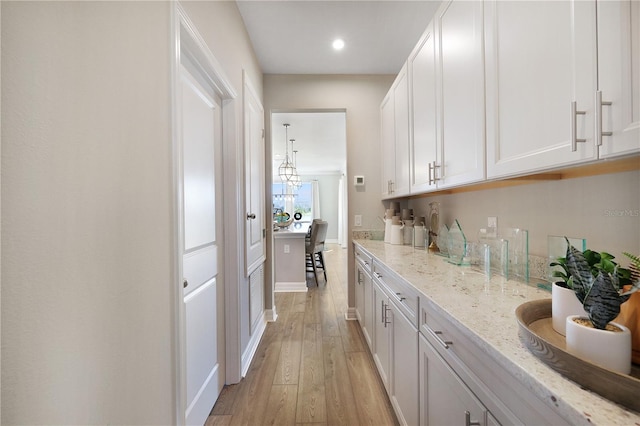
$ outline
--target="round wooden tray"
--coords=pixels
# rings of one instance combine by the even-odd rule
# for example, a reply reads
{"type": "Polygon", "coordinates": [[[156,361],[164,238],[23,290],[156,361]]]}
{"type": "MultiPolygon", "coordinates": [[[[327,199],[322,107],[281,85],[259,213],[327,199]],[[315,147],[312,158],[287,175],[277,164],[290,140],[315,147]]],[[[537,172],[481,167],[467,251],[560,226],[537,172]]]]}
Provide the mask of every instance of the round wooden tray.
{"type": "Polygon", "coordinates": [[[524,303],[516,309],[516,315],[519,325],[519,338],[535,356],[556,371],[587,389],[597,393],[614,402],[636,411],[640,411],[640,369],[634,365],[630,375],[625,375],[606,369],[570,354],[566,350],[565,337],[555,331],[552,326],[552,316],[551,299],[543,299],[524,303]]]}

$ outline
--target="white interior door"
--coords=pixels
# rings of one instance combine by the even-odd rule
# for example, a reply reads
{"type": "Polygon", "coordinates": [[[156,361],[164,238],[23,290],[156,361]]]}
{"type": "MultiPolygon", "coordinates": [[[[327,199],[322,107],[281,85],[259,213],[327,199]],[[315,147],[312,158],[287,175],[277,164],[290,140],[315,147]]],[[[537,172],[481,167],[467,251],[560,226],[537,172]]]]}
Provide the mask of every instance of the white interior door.
{"type": "Polygon", "coordinates": [[[264,237],[265,221],[265,161],[264,138],[264,112],[262,103],[245,75],[244,91],[245,154],[246,227],[245,242],[247,276],[265,260],[265,241],[264,237]]]}
{"type": "Polygon", "coordinates": [[[223,293],[222,270],[221,191],[221,103],[219,98],[210,90],[205,89],[185,67],[181,67],[180,84],[180,97],[182,189],[182,257],[184,282],[183,286],[186,374],[186,407],[185,418],[187,424],[204,424],[224,384],[223,368],[220,364],[224,347],[219,338],[225,336],[219,329],[222,310],[218,306],[218,300],[224,300],[223,293]]]}

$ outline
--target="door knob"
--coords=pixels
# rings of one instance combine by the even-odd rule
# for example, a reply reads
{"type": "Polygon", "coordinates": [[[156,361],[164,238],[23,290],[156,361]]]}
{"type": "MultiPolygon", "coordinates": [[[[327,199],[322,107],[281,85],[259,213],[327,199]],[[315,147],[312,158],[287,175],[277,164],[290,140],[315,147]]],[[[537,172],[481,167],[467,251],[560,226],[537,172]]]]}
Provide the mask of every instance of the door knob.
{"type": "Polygon", "coordinates": [[[247,216],[247,220],[251,219],[255,219],[256,217],[257,216],[253,213],[248,213],[247,216]]]}
{"type": "Polygon", "coordinates": [[[188,285],[188,281],[185,279],[183,282],[183,288],[186,288],[188,285]]]}

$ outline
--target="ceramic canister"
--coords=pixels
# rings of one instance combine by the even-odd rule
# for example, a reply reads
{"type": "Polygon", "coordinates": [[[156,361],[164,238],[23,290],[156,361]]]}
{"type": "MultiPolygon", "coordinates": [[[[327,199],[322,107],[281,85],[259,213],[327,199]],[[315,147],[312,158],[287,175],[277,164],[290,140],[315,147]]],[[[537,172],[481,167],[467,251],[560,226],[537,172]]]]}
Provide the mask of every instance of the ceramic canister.
{"type": "Polygon", "coordinates": [[[403,231],[404,225],[401,223],[397,224],[393,224],[392,226],[390,239],[390,243],[394,245],[402,245],[404,240],[404,236],[403,231]]]}
{"type": "Polygon", "coordinates": [[[426,231],[425,233],[426,228],[422,225],[415,225],[414,228],[414,247],[420,248],[424,248],[426,246],[425,243],[426,231]]]}
{"type": "Polygon", "coordinates": [[[391,218],[387,218],[386,220],[385,218],[385,225],[384,242],[386,243],[390,243],[391,241],[392,226],[392,222],[393,222],[391,218]]]}
{"type": "Polygon", "coordinates": [[[414,232],[414,221],[412,220],[404,220],[403,223],[404,226],[403,231],[403,244],[406,245],[411,245],[413,244],[414,232]]]}

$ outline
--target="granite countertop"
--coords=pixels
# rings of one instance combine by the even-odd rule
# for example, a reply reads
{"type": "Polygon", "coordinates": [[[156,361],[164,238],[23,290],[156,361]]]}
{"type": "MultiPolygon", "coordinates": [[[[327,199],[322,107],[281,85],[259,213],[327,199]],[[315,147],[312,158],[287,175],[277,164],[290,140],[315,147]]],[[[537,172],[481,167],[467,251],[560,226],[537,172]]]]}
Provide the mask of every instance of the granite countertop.
{"type": "Polygon", "coordinates": [[[558,413],[572,424],[621,425],[640,425],[640,414],[624,408],[582,388],[553,370],[533,355],[519,340],[515,309],[524,302],[551,297],[549,292],[530,285],[496,276],[490,279],[468,268],[449,264],[443,257],[410,246],[392,245],[379,241],[364,239],[355,239],[356,243],[415,287],[422,295],[436,304],[469,339],[482,348],[509,372],[543,400],[555,405],[558,413]]]}

